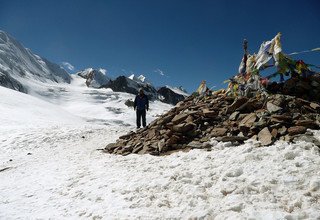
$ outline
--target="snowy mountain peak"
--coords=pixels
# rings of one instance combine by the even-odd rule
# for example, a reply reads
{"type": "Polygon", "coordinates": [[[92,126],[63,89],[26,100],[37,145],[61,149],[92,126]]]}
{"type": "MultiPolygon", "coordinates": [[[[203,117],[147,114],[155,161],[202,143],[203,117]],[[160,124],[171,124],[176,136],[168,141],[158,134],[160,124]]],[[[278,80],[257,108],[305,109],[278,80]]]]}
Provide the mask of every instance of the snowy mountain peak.
{"type": "Polygon", "coordinates": [[[128,78],[138,83],[143,83],[150,84],[150,85],[152,84],[148,81],[147,80],[145,76],[143,75],[142,74],[137,77],[137,76],[134,75],[136,74],[133,74],[128,77],[128,78]]]}
{"type": "Polygon", "coordinates": [[[186,97],[189,96],[189,95],[185,89],[181,86],[177,87],[173,87],[166,85],[166,89],[167,88],[171,90],[175,93],[186,97]]]}
{"type": "Polygon", "coordinates": [[[107,76],[107,72],[106,70],[101,68],[99,69],[88,68],[84,70],[76,73],[78,75],[86,79],[86,85],[89,87],[96,88],[100,88],[106,85],[110,80],[111,79],[107,76]]]}
{"type": "Polygon", "coordinates": [[[4,31],[0,30],[0,41],[1,43],[9,41],[8,40],[8,36],[4,31]]]}
{"type": "Polygon", "coordinates": [[[0,30],[0,85],[16,90],[26,92],[30,89],[32,89],[32,82],[59,82],[70,83],[71,78],[69,74],[57,64],[51,62],[46,59],[34,54],[31,50],[26,48],[20,43],[12,37],[5,32],[0,30]]]}

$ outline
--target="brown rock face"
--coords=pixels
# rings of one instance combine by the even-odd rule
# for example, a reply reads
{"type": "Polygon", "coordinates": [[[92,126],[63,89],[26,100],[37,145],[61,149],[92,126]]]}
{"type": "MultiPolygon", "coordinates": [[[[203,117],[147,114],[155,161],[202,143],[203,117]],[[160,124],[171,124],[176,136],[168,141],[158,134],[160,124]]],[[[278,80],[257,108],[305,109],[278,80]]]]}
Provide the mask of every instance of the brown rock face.
{"type": "MultiPolygon", "coordinates": [[[[190,96],[166,113],[148,125],[146,129],[137,130],[122,136],[114,143],[109,144],[105,147],[104,151],[108,153],[127,155],[131,153],[142,154],[162,155],[179,150],[183,150],[197,148],[206,149],[211,147],[209,139],[213,138],[218,141],[231,142],[237,144],[241,143],[250,138],[256,138],[264,147],[272,144],[277,140],[292,141],[297,135],[304,134],[308,128],[315,129],[319,129],[320,111],[320,105],[317,101],[313,100],[318,93],[308,100],[304,98],[281,94],[270,94],[266,96],[258,93],[256,97],[237,97],[227,96],[222,91],[209,96],[197,97],[190,96]]],[[[314,84],[320,85],[320,76],[315,78],[314,84]]],[[[300,89],[307,88],[305,84],[301,84],[300,89]]],[[[291,83],[287,83],[288,88],[291,83]]]]}

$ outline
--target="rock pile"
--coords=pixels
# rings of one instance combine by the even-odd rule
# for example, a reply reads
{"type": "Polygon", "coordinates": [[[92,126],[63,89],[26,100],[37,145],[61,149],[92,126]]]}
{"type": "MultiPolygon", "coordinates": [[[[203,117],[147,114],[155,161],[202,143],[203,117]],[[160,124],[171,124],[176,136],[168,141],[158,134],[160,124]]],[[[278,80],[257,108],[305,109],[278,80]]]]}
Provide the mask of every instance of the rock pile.
{"type": "Polygon", "coordinates": [[[224,91],[222,92],[216,92],[209,96],[197,97],[191,96],[179,103],[171,110],[147,126],[147,128],[141,129],[136,132],[131,132],[121,137],[114,143],[107,145],[104,151],[110,153],[125,155],[132,153],[143,154],[162,155],[172,151],[179,150],[197,148],[211,148],[210,141],[214,137],[217,141],[230,142],[236,144],[240,144],[250,138],[260,141],[261,145],[266,146],[271,144],[278,140],[290,141],[297,135],[305,133],[308,128],[313,129],[319,129],[320,115],[320,105],[316,102],[311,101],[293,96],[281,94],[271,94],[265,95],[261,93],[256,93],[254,97],[234,97],[226,96],[224,91]]]}
{"type": "Polygon", "coordinates": [[[291,95],[302,98],[307,100],[311,100],[315,101],[320,102],[320,74],[318,73],[319,74],[314,74],[307,77],[306,78],[292,77],[283,83],[273,83],[269,84],[267,88],[269,92],[276,93],[291,95]]]}

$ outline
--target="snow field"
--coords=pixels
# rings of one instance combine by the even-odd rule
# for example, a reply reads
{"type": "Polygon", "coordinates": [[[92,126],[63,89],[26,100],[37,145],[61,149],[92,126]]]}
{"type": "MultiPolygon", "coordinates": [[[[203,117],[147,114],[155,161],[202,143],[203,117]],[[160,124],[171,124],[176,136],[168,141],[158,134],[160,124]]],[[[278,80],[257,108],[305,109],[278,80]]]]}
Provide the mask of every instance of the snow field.
{"type": "Polygon", "coordinates": [[[1,168],[10,167],[0,173],[0,219],[50,219],[138,219],[185,219],[189,218],[204,219],[320,219],[320,207],[319,203],[320,193],[319,149],[314,145],[304,142],[293,144],[279,142],[269,147],[256,147],[250,142],[236,148],[229,143],[218,143],[213,140],[212,151],[194,150],[186,153],[180,152],[168,156],[158,157],[147,155],[130,155],[126,157],[106,154],[96,149],[102,148],[108,143],[127,131],[119,131],[118,127],[95,126],[76,127],[50,127],[43,129],[12,131],[4,138],[0,138],[1,148],[4,152],[1,156],[1,168]]]}
{"type": "MultiPolygon", "coordinates": [[[[122,156],[106,154],[96,149],[101,149],[135,127],[135,114],[133,109],[124,105],[125,100],[132,99],[133,95],[112,92],[111,90],[86,88],[83,81],[77,76],[73,76],[72,84],[40,84],[31,86],[35,97],[0,87],[0,118],[1,122],[0,129],[0,219],[225,219],[320,219],[320,161],[319,148],[310,143],[302,142],[290,144],[283,142],[278,142],[268,147],[256,147],[255,142],[249,141],[243,145],[235,147],[230,143],[219,143],[212,139],[212,151],[194,150],[187,152],[178,152],[168,156],[157,157],[149,155],[134,155],[122,156]]],[[[158,102],[152,102],[147,117],[148,123],[171,106],[158,102]]],[[[315,131],[315,137],[320,138],[320,131],[315,131]]]]}

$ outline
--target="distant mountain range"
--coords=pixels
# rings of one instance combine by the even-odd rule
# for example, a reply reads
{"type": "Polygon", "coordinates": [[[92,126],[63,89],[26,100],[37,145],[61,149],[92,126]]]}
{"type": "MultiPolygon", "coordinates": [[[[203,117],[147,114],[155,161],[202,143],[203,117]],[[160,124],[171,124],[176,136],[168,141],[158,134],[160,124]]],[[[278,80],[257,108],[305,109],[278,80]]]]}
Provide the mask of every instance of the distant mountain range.
{"type": "MultiPolygon", "coordinates": [[[[12,89],[25,93],[29,93],[33,88],[34,83],[70,83],[72,79],[69,73],[60,66],[41,57],[35,54],[5,32],[0,30],[0,85],[12,89]]],[[[175,104],[189,95],[181,88],[175,88],[168,86],[164,86],[156,89],[143,75],[138,76],[132,75],[128,77],[124,76],[120,76],[114,79],[108,77],[105,70],[89,68],[77,73],[76,74],[84,78],[87,86],[94,88],[110,88],[115,92],[124,92],[134,94],[138,93],[139,88],[143,88],[147,96],[153,100],[160,100],[166,103],[175,104]]]]}

